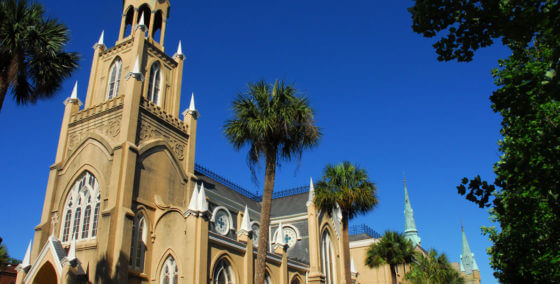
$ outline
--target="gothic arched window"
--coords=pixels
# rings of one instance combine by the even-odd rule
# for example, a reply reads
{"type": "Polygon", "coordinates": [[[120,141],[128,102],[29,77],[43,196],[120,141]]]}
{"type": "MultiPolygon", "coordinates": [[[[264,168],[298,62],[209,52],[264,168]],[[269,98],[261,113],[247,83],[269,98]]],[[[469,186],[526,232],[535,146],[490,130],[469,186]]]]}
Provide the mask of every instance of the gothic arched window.
{"type": "Polygon", "coordinates": [[[321,242],[321,254],[322,272],[325,277],[325,284],[336,284],[335,258],[334,251],[330,235],[326,229],[322,235],[321,242]]]}
{"type": "Polygon", "coordinates": [[[73,239],[78,240],[82,240],[91,239],[96,237],[99,211],[100,195],[99,185],[95,177],[90,173],[86,171],[79,177],[72,187],[65,202],[63,226],[61,233],[61,238],[63,242],[67,242],[73,239]],[[92,208],[95,208],[92,213],[92,208]]]}
{"type": "Polygon", "coordinates": [[[150,76],[148,88],[148,93],[147,100],[157,105],[159,105],[160,94],[161,88],[161,71],[160,64],[157,62],[152,65],[152,66],[150,70],[150,76]]]}
{"type": "Polygon", "coordinates": [[[233,272],[231,266],[227,260],[225,259],[221,259],[217,264],[214,270],[213,279],[213,284],[232,284],[234,283],[233,272]]]}
{"type": "Polygon", "coordinates": [[[161,271],[160,282],[162,284],[177,284],[178,282],[178,268],[176,263],[172,255],[168,256],[163,266],[161,271]]]}
{"type": "Polygon", "coordinates": [[[109,78],[107,92],[107,100],[111,99],[117,96],[118,96],[119,85],[120,81],[122,65],[122,60],[121,62],[120,58],[116,58],[111,66],[109,73],[109,78]]]}
{"type": "Polygon", "coordinates": [[[147,237],[147,228],[145,219],[143,215],[139,214],[135,219],[133,224],[131,249],[130,258],[130,266],[139,271],[143,271],[144,265],[144,258],[146,249],[147,237]]]}
{"type": "Polygon", "coordinates": [[[265,277],[264,284],[272,284],[272,281],[270,276],[268,272],[266,272],[265,277]]]}

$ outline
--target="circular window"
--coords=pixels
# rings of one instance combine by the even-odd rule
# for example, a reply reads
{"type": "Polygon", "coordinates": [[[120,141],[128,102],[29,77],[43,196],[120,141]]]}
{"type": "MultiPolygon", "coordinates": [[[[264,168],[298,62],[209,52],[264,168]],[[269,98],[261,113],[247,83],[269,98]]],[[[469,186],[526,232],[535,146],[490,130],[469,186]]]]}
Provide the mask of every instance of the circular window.
{"type": "Polygon", "coordinates": [[[223,235],[227,235],[230,229],[231,223],[230,225],[229,215],[225,210],[221,209],[216,212],[216,215],[214,221],[215,229],[219,234],[223,235]]]}
{"type": "Polygon", "coordinates": [[[283,228],[284,234],[284,238],[285,242],[289,247],[293,247],[295,244],[297,240],[297,235],[294,229],[289,227],[285,227],[283,228]]]}

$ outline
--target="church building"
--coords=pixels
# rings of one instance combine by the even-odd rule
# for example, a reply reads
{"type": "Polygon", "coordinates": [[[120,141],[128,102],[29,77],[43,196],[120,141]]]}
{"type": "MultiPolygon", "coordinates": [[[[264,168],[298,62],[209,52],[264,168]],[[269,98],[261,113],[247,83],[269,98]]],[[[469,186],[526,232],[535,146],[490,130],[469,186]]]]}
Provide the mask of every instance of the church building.
{"type": "MultiPolygon", "coordinates": [[[[180,44],[172,57],[165,52],[164,40],[170,9],[170,0],[124,0],[121,24],[117,41],[113,47],[105,46],[103,32],[95,47],[85,102],[79,101],[77,83],[65,104],[56,158],[50,169],[41,221],[35,228],[34,237],[18,270],[17,283],[124,283],[185,284],[204,283],[227,284],[254,283],[258,230],[270,230],[269,251],[266,260],[266,283],[290,284],[319,283],[335,284],[342,283],[344,273],[340,213],[319,211],[312,202],[314,190],[312,180],[309,186],[274,193],[272,204],[270,228],[259,228],[261,198],[195,162],[196,131],[199,115],[192,95],[189,108],[180,113],[180,105],[183,67],[186,59],[180,44]]],[[[356,227],[351,238],[351,272],[354,283],[392,283],[388,266],[372,269],[364,267],[366,249],[380,236],[368,227],[356,227]]],[[[406,192],[406,237],[420,244],[406,192]]],[[[460,263],[466,273],[479,268],[467,265],[472,257],[467,253],[460,263]]]]}

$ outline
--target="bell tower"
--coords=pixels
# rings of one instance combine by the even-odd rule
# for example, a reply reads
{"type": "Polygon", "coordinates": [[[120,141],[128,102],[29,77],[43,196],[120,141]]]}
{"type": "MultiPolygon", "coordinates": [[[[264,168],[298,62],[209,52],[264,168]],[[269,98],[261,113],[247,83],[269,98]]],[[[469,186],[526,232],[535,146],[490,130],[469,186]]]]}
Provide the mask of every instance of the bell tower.
{"type": "Polygon", "coordinates": [[[183,67],[185,59],[180,41],[176,53],[171,57],[164,52],[164,40],[170,9],[169,0],[124,0],[121,24],[115,46],[106,47],[104,31],[95,44],[90,76],[84,103],[79,100],[80,92],[77,83],[71,96],[64,102],[65,106],[55,161],[50,170],[41,221],[36,227],[32,246],[25,266],[18,275],[18,283],[33,283],[44,269],[54,269],[58,283],[75,282],[76,278],[89,283],[146,283],[155,281],[154,277],[161,269],[161,259],[167,257],[167,264],[181,259],[171,257],[168,251],[181,251],[181,241],[156,231],[157,222],[176,228],[184,225],[184,218],[168,212],[186,212],[195,183],[194,156],[198,113],[195,108],[193,95],[189,108],[179,117],[183,67]]]}

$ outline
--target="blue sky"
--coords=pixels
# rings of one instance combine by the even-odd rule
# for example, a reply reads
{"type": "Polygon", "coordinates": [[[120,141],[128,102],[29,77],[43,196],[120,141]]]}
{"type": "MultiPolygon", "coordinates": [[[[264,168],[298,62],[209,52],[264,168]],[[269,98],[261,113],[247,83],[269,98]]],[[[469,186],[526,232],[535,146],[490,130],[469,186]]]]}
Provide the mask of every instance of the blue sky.
{"type": "MultiPolygon", "coordinates": [[[[351,221],[355,224],[365,223],[381,233],[386,230],[404,230],[403,172],[406,173],[408,189],[423,247],[445,252],[452,261],[458,261],[461,250],[461,220],[480,268],[484,283],[495,283],[486,250],[490,243],[479,228],[490,225],[488,212],[459,196],[455,188],[462,177],[480,175],[493,181],[492,165],[498,160],[499,116],[491,111],[488,97],[495,88],[489,71],[497,65],[497,60],[508,55],[508,51],[499,46],[480,50],[471,63],[438,62],[432,47],[433,40],[423,38],[411,31],[411,18],[406,8],[412,5],[412,1],[171,1],[171,17],[168,21],[165,43],[167,53],[173,55],[180,39],[187,58],[183,74],[182,109],[186,108],[191,91],[195,93],[199,119],[195,161],[253,191],[260,190],[262,183],[254,185],[245,161],[246,150],[235,152],[222,133],[223,122],[231,117],[230,106],[237,94],[245,89],[248,81],[285,79],[308,97],[316,113],[316,121],[324,134],[318,148],[305,152],[300,162],[284,162],[277,173],[276,190],[307,185],[310,177],[318,180],[326,164],[349,160],[367,169],[378,190],[379,205],[368,214],[351,221]]],[[[12,256],[22,258],[27,244],[40,220],[50,165],[54,160],[63,111],[63,100],[70,95],[74,80],[79,80],[79,97],[84,101],[93,52],[92,47],[104,29],[106,45],[113,46],[119,30],[122,1],[83,1],[41,0],[49,16],[57,17],[71,29],[71,41],[66,50],[79,52],[82,56],[79,69],[54,98],[33,105],[17,107],[11,97],[7,97],[0,118],[2,133],[0,148],[4,150],[0,174],[1,205],[0,234],[12,256]]]]}

